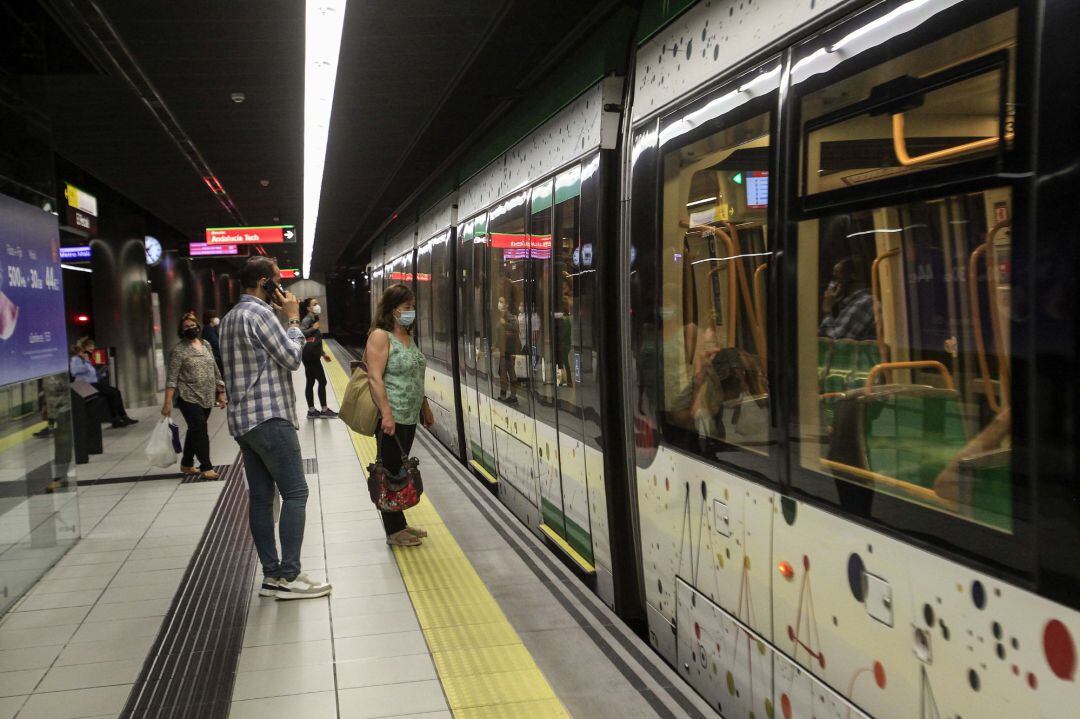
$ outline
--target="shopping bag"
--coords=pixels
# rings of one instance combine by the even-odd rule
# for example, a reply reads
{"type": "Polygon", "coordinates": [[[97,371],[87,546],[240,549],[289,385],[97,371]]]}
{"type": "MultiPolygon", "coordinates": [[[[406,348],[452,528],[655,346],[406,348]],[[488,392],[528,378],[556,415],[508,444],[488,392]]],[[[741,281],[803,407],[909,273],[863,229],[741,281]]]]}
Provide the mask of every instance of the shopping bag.
{"type": "Polygon", "coordinates": [[[165,468],[172,466],[177,462],[179,452],[174,444],[174,434],[178,437],[179,428],[171,420],[163,418],[152,431],[145,450],[147,459],[151,466],[165,468]]]}
{"type": "Polygon", "coordinates": [[[339,417],[353,430],[360,434],[367,436],[374,436],[379,424],[379,415],[377,406],[371,394],[366,365],[360,362],[346,386],[340,406],[339,417]]]}

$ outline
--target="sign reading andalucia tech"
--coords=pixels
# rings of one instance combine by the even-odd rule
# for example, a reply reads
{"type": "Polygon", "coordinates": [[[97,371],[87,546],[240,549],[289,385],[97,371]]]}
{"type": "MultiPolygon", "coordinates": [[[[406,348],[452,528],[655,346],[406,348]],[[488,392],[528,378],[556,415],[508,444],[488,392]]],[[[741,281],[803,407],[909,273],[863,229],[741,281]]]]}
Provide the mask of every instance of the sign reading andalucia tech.
{"type": "Polygon", "coordinates": [[[206,228],[206,243],[212,245],[228,244],[237,245],[292,243],[296,241],[295,227],[290,225],[277,226],[240,227],[222,228],[206,228]]]}

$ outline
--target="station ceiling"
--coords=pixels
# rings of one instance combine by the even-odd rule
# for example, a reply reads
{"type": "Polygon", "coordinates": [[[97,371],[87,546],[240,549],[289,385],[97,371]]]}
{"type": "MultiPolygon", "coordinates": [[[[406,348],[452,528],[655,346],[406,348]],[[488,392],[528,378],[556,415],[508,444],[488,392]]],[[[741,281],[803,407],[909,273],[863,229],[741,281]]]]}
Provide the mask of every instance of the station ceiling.
{"type": "MultiPolygon", "coordinates": [[[[49,115],[58,152],[184,233],[192,241],[201,241],[204,227],[232,225],[303,224],[304,0],[146,2],[142,0],[39,0],[78,52],[60,51],[48,74],[34,81],[37,100],[49,115]],[[203,174],[207,167],[227,195],[215,194],[203,174]],[[112,59],[123,56],[122,71],[112,59]]],[[[386,218],[458,147],[498,114],[506,111],[572,44],[574,38],[618,2],[490,0],[352,0],[346,13],[313,267],[317,271],[332,270],[369,240],[386,218]]],[[[301,266],[300,246],[273,247],[283,266],[301,266]]]]}

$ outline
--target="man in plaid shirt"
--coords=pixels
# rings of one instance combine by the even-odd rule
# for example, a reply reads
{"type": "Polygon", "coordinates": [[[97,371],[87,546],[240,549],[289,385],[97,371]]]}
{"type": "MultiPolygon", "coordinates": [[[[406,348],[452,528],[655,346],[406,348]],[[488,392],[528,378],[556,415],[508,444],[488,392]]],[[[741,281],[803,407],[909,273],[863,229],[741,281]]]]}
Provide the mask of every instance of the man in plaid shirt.
{"type": "Polygon", "coordinates": [[[833,265],[832,280],[825,291],[822,304],[822,318],[819,328],[819,336],[837,340],[842,339],[861,340],[872,339],[875,335],[874,301],[871,290],[867,288],[856,271],[853,258],[847,257],[833,265]]]}
{"type": "Polygon", "coordinates": [[[235,307],[221,320],[220,341],[225,381],[231,398],[227,414],[229,431],[241,447],[250,496],[249,524],[264,573],[260,595],[286,600],[326,596],[331,590],[330,584],[314,581],[301,572],[300,556],[304,533],[308,492],[300,451],[294,392],[291,373],[300,367],[304,339],[299,326],[299,302],[295,296],[279,287],[280,273],[274,259],[256,255],[245,264],[238,276],[244,291],[235,307]],[[280,560],[275,542],[273,507],[275,490],[282,496],[279,530],[281,549],[280,560]],[[281,307],[288,319],[288,329],[283,329],[273,306],[281,307]]]}

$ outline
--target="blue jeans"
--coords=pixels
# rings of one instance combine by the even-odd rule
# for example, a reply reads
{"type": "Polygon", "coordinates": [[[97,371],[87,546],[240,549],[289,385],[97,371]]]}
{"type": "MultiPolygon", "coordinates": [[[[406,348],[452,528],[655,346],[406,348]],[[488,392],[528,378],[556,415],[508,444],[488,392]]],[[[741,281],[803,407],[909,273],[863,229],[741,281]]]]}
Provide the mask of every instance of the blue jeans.
{"type": "Polygon", "coordinates": [[[308,487],[305,479],[297,431],[287,420],[273,417],[235,439],[242,451],[249,490],[249,519],[252,536],[266,577],[281,578],[291,581],[301,572],[300,558],[305,526],[308,487]],[[279,531],[282,552],[280,562],[275,543],[273,509],[275,486],[282,496],[279,531]]]}

